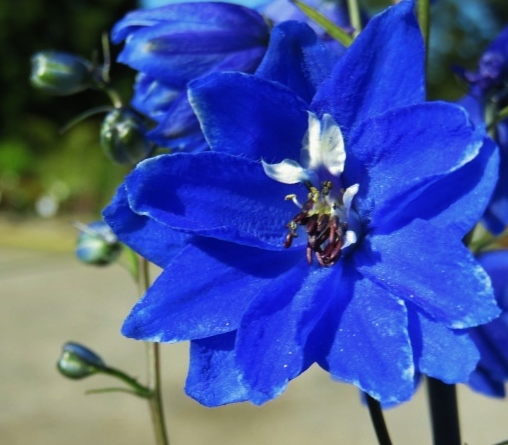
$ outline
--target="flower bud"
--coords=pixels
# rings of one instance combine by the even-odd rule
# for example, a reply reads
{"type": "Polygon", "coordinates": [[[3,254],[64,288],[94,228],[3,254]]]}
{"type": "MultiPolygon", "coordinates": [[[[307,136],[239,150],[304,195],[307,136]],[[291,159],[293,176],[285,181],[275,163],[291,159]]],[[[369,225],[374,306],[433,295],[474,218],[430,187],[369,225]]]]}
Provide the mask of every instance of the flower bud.
{"type": "Polygon", "coordinates": [[[91,63],[80,57],[69,53],[49,50],[40,52],[33,55],[31,59],[32,69],[30,79],[32,84],[36,87],[57,95],[69,95],[83,90],[87,88],[91,85],[93,78],[93,69],[91,63]]]}
{"type": "Polygon", "coordinates": [[[146,129],[141,117],[132,110],[125,108],[117,108],[107,114],[102,124],[100,134],[101,144],[106,155],[110,160],[118,164],[122,164],[133,165],[148,157],[153,150],[153,144],[145,138],[146,129]]]}
{"type": "Polygon", "coordinates": [[[79,223],[75,224],[80,230],[77,240],[75,253],[79,260],[87,264],[102,266],[113,263],[118,257],[121,251],[122,247],[116,236],[105,222],[101,221],[96,221],[86,225],[79,223]]]}
{"type": "Polygon", "coordinates": [[[58,370],[65,376],[72,379],[82,379],[103,370],[106,366],[102,359],[92,351],[84,346],[77,343],[69,342],[63,346],[62,354],[57,364],[58,370]]]}

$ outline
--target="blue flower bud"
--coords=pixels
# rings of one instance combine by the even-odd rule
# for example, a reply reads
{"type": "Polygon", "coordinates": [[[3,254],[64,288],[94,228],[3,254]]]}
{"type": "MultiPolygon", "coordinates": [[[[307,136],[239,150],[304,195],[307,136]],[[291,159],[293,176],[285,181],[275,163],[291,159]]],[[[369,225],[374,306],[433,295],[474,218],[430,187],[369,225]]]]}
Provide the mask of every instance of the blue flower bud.
{"type": "Polygon", "coordinates": [[[107,157],[112,161],[118,164],[127,165],[133,165],[148,157],[153,150],[153,144],[145,138],[146,129],[142,118],[132,110],[125,108],[117,108],[107,114],[101,126],[100,137],[102,147],[107,157]]]}
{"type": "Polygon", "coordinates": [[[78,56],[64,52],[50,50],[37,53],[31,57],[32,69],[30,79],[31,83],[36,87],[57,95],[69,95],[83,90],[87,88],[92,84],[93,78],[93,68],[90,62],[78,56]]]}
{"type": "Polygon", "coordinates": [[[92,351],[84,346],[77,343],[69,342],[63,346],[62,354],[57,364],[58,370],[65,376],[72,379],[81,379],[102,371],[106,366],[101,357],[96,354],[92,351]]]}
{"type": "Polygon", "coordinates": [[[110,264],[116,260],[121,252],[122,246],[115,235],[107,224],[102,221],[98,221],[85,225],[79,223],[75,225],[81,230],[77,240],[75,253],[79,260],[87,264],[102,266],[110,264]]]}

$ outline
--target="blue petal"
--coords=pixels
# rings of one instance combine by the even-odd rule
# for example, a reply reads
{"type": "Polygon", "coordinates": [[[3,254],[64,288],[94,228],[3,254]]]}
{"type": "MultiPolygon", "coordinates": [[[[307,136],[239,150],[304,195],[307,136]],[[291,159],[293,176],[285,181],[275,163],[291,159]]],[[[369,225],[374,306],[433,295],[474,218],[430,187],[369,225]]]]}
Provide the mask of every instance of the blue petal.
{"type": "Polygon", "coordinates": [[[236,331],[208,338],[191,341],[189,371],[186,382],[185,390],[188,395],[203,405],[211,407],[248,400],[249,396],[249,390],[241,381],[241,375],[236,364],[234,351],[236,331]]]}
{"type": "Polygon", "coordinates": [[[491,202],[484,216],[484,222],[489,230],[495,235],[499,235],[505,230],[508,225],[508,182],[506,179],[508,176],[508,121],[506,120],[497,125],[497,140],[501,151],[501,155],[499,167],[499,179],[492,196],[491,202]]]}
{"type": "Polygon", "coordinates": [[[479,358],[478,350],[466,331],[453,331],[442,324],[433,320],[421,312],[416,310],[412,304],[409,308],[409,330],[415,357],[415,361],[418,371],[449,384],[467,381],[471,373],[475,368],[479,358]]]}
{"type": "Polygon", "coordinates": [[[415,376],[411,346],[407,330],[407,312],[403,302],[394,298],[390,293],[372,282],[351,271],[347,275],[349,279],[341,283],[340,294],[333,305],[328,310],[330,317],[330,330],[334,328],[335,334],[330,350],[321,365],[331,373],[331,377],[353,384],[385,405],[405,401],[411,397],[415,388],[415,376]]]}
{"type": "Polygon", "coordinates": [[[160,267],[165,267],[184,246],[189,238],[189,235],[178,232],[159,222],[145,216],[137,214],[130,209],[125,188],[122,184],[118,189],[115,196],[109,205],[103,210],[103,216],[105,220],[121,241],[147,259],[160,267]]]}
{"type": "MultiPolygon", "coordinates": [[[[434,182],[444,177],[473,159],[478,153],[484,137],[483,132],[476,132],[463,109],[454,105],[436,102],[416,105],[389,111],[375,118],[368,119],[352,131],[346,145],[348,157],[346,161],[345,180],[347,185],[359,183],[360,189],[356,198],[360,214],[370,214],[372,226],[379,225],[394,217],[400,218],[404,208],[418,196],[426,193],[425,189],[434,182]]],[[[440,203],[439,199],[448,197],[445,193],[429,196],[434,207],[440,205],[449,206],[453,200],[440,203]]],[[[456,190],[458,196],[463,190],[456,190]]]]}
{"type": "Polygon", "coordinates": [[[256,71],[256,75],[265,79],[278,82],[288,87],[300,98],[310,103],[319,85],[330,75],[336,58],[319,39],[309,26],[302,22],[289,21],[276,26],[272,31],[268,48],[262,62],[256,71]]]}
{"type": "Polygon", "coordinates": [[[477,256],[477,259],[480,264],[486,271],[491,278],[498,304],[503,311],[508,312],[508,250],[504,249],[504,250],[486,252],[477,256]]]}
{"type": "Polygon", "coordinates": [[[194,244],[189,244],[166,268],[140,301],[135,306],[125,321],[121,332],[126,336],[147,341],[171,342],[208,337],[232,331],[239,326],[241,318],[252,300],[278,276],[287,272],[301,256],[295,255],[293,251],[273,252],[225,243],[210,239],[197,239],[194,244]]]}
{"type": "Polygon", "coordinates": [[[281,250],[287,230],[285,226],[298,210],[293,203],[283,199],[287,195],[295,192],[295,187],[279,183],[271,179],[264,173],[261,163],[221,153],[204,152],[196,154],[185,154],[164,155],[141,162],[126,180],[126,184],[132,208],[139,214],[146,215],[180,231],[231,241],[241,244],[273,250],[281,250]]]}
{"type": "Polygon", "coordinates": [[[471,375],[473,381],[489,379],[492,382],[506,382],[508,379],[508,316],[505,312],[500,318],[494,320],[487,324],[471,329],[471,336],[480,351],[480,360],[477,368],[473,374],[478,374],[482,377],[471,375]]]}
{"type": "Polygon", "coordinates": [[[504,382],[497,380],[493,380],[489,372],[480,366],[479,366],[476,371],[471,374],[470,379],[468,383],[470,387],[474,390],[487,396],[503,398],[506,397],[506,393],[505,386],[504,382]]]}
{"type": "Polygon", "coordinates": [[[178,89],[176,90],[167,86],[153,78],[143,73],[137,73],[134,94],[131,104],[137,111],[158,122],[172,103],[182,92],[178,89]]]}
{"type": "Polygon", "coordinates": [[[168,6],[149,11],[143,10],[132,12],[116,25],[112,33],[114,42],[126,39],[125,47],[118,57],[119,61],[162,81],[168,86],[182,88],[192,79],[212,71],[229,69],[233,70],[252,71],[257,67],[264,53],[268,39],[268,28],[261,16],[256,12],[240,6],[223,3],[206,3],[196,4],[188,3],[168,6]]]}
{"type": "Polygon", "coordinates": [[[497,148],[490,138],[485,138],[479,155],[462,167],[429,186],[413,201],[400,211],[398,215],[394,214],[391,222],[392,226],[400,226],[416,218],[422,218],[430,221],[442,231],[446,230],[450,235],[454,233],[456,237],[460,238],[470,231],[480,219],[488,203],[497,179],[499,157],[497,148]]]}
{"type": "Polygon", "coordinates": [[[170,148],[173,150],[184,150],[188,152],[196,152],[205,150],[208,146],[201,131],[198,120],[191,107],[188,101],[186,91],[177,96],[167,108],[163,115],[159,117],[159,124],[147,134],[148,138],[160,146],[170,148]]]}
{"type": "Polygon", "coordinates": [[[308,117],[306,104],[287,88],[277,83],[267,81],[258,77],[239,73],[218,73],[192,82],[189,86],[189,99],[199,119],[206,138],[212,150],[224,152],[257,160],[262,158],[269,163],[279,162],[286,158],[299,159],[303,138],[307,130],[308,117]]]}
{"type": "Polygon", "coordinates": [[[225,2],[203,2],[199,4],[194,2],[185,2],[187,3],[168,5],[157,8],[133,11],[129,13],[114,26],[111,34],[113,43],[119,43],[131,34],[139,29],[156,26],[160,24],[172,24],[176,30],[192,30],[199,31],[205,29],[228,29],[233,30],[241,29],[244,33],[260,37],[265,33],[261,30],[266,29],[266,25],[262,16],[251,9],[225,2]]]}
{"type": "Polygon", "coordinates": [[[329,300],[337,295],[340,282],[340,268],[310,267],[303,255],[299,264],[273,280],[257,297],[251,304],[245,314],[238,332],[237,349],[237,362],[242,370],[243,379],[251,389],[250,400],[256,404],[262,404],[276,397],[284,391],[289,381],[304,371],[313,361],[306,351],[307,338],[327,308],[329,300]]]}
{"type": "Polygon", "coordinates": [[[485,252],[478,256],[478,261],[491,277],[497,301],[503,312],[500,317],[486,324],[470,330],[471,336],[480,350],[481,357],[476,370],[471,376],[469,384],[477,391],[493,396],[505,396],[504,383],[508,378],[508,336],[508,273],[508,250],[485,252]]]}
{"type": "Polygon", "coordinates": [[[357,123],[390,109],[418,103],[425,101],[424,76],[424,47],[420,31],[413,11],[414,5],[412,1],[403,0],[398,5],[388,8],[382,13],[372,19],[339,61],[330,80],[323,83],[314,100],[312,108],[320,114],[325,113],[332,114],[346,136],[350,129],[357,123]]]}
{"type": "Polygon", "coordinates": [[[498,316],[499,310],[496,304],[490,279],[460,240],[450,236],[448,232],[426,221],[415,220],[406,226],[395,232],[388,234],[371,233],[363,242],[361,248],[354,252],[354,259],[360,272],[395,295],[415,304],[434,319],[450,328],[462,329],[485,323],[498,316]]]}

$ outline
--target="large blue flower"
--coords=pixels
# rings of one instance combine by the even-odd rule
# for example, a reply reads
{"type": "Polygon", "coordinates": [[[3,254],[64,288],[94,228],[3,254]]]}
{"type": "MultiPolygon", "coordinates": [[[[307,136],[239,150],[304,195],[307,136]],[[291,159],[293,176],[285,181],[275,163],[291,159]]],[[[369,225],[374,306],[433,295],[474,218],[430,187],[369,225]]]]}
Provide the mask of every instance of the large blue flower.
{"type": "Polygon", "coordinates": [[[477,259],[491,277],[498,303],[503,312],[500,317],[484,325],[471,329],[471,335],[480,351],[480,360],[475,370],[471,375],[468,383],[475,390],[490,396],[502,397],[506,396],[505,383],[508,379],[508,258],[508,250],[502,250],[482,253],[477,259]]]}
{"type": "Polygon", "coordinates": [[[187,101],[186,86],[189,81],[214,71],[230,70],[234,71],[253,72],[259,64],[265,52],[269,36],[268,27],[261,15],[254,11],[238,5],[216,2],[174,4],[152,9],[132,11],[116,24],[111,33],[114,44],[125,41],[125,45],[118,58],[119,62],[125,63],[139,72],[135,87],[133,106],[139,111],[152,118],[158,125],[147,136],[159,145],[176,149],[196,150],[206,146],[199,128],[199,124],[187,101]]]}
{"type": "MultiPolygon", "coordinates": [[[[459,103],[467,109],[475,122],[491,124],[500,110],[508,106],[508,26],[500,34],[488,47],[480,59],[477,72],[464,72],[463,76],[470,84],[470,91],[459,103]]],[[[494,126],[495,138],[501,150],[501,158],[499,170],[499,179],[490,204],[487,209],[483,220],[488,229],[495,234],[499,234],[504,231],[508,224],[508,119],[504,119],[494,126]]]]}
{"type": "Polygon", "coordinates": [[[327,80],[321,64],[308,61],[305,67],[307,86],[319,85],[315,95],[295,73],[300,70],[293,57],[285,70],[266,67],[255,76],[238,73],[217,73],[191,83],[190,98],[212,151],[159,157],[142,162],[126,180],[105,217],[117,235],[141,252],[157,257],[161,252],[156,246],[157,232],[166,244],[179,232],[186,244],[173,259],[163,258],[164,271],[124,322],[123,333],[132,338],[165,342],[191,340],[191,360],[186,389],[191,396],[209,406],[245,400],[260,404],[278,396],[292,379],[316,362],[338,379],[352,383],[386,404],[407,400],[413,393],[417,372],[451,382],[466,381],[478,362],[478,353],[467,329],[489,321],[499,314],[489,277],[460,241],[483,213],[495,183],[498,164],[497,149],[480,128],[476,130],[461,107],[444,103],[424,103],[423,44],[410,1],[405,0],[373,19],[340,60],[327,80]]]}

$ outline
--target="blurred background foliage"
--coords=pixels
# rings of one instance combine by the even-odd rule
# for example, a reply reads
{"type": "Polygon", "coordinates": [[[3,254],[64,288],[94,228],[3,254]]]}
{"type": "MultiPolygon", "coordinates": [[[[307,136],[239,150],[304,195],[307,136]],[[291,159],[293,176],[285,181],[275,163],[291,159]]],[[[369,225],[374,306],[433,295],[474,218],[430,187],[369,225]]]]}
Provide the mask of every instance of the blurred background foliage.
{"type": "MultiPolygon", "coordinates": [[[[2,213],[51,216],[58,208],[61,212],[84,213],[96,212],[107,200],[125,172],[105,161],[98,142],[98,133],[102,115],[90,118],[61,135],[59,129],[85,110],[109,103],[102,92],[88,90],[73,96],[55,97],[31,87],[29,80],[31,55],[40,50],[56,49],[75,53],[89,59],[102,58],[101,35],[111,29],[112,25],[128,11],[136,7],[135,0],[17,0],[0,2],[0,52],[1,56],[0,79],[0,209],[2,213]]],[[[114,65],[111,74],[117,87],[126,99],[130,98],[133,73],[124,66],[114,65]]],[[[119,48],[112,48],[114,57],[119,48]]]]}
{"type": "MultiPolygon", "coordinates": [[[[97,213],[108,200],[127,170],[110,164],[105,158],[99,146],[99,128],[103,115],[88,118],[61,135],[59,129],[85,110],[109,103],[102,93],[88,90],[73,96],[55,97],[34,89],[29,85],[30,56],[37,51],[51,49],[68,51],[90,59],[102,57],[101,35],[128,11],[137,7],[135,0],[17,0],[0,2],[0,53],[2,57],[0,72],[1,93],[0,108],[0,210],[3,214],[52,216],[56,214],[97,213]]],[[[432,24],[430,93],[432,97],[455,100],[465,93],[467,87],[454,76],[451,66],[462,66],[473,70],[478,58],[489,42],[508,21],[508,2],[504,0],[437,0],[432,8],[432,24]]],[[[131,96],[133,72],[123,66],[114,64],[110,73],[114,84],[125,100],[131,96]]],[[[359,0],[369,12],[375,13],[390,3],[385,0],[359,0]]],[[[114,58],[119,48],[112,47],[114,58]]]]}

